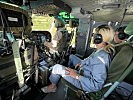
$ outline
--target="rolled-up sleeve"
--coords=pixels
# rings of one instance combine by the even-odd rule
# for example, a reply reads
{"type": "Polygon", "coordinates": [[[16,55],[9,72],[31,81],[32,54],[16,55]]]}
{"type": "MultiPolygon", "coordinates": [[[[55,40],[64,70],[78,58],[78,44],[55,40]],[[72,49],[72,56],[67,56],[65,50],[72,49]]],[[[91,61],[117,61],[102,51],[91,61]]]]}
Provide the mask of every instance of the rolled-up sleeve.
{"type": "Polygon", "coordinates": [[[95,59],[91,59],[90,62],[91,63],[87,66],[85,66],[91,69],[87,70],[84,70],[84,76],[80,76],[79,78],[81,83],[81,85],[84,91],[86,91],[91,92],[100,90],[103,86],[107,76],[106,67],[106,65],[103,58],[101,57],[95,57],[95,59]]]}

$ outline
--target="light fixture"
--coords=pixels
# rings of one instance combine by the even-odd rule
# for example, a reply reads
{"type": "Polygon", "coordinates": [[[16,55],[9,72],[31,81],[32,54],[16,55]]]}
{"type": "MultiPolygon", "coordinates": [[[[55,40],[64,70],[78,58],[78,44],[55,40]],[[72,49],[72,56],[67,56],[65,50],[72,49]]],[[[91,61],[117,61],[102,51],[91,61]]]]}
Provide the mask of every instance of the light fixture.
{"type": "Polygon", "coordinates": [[[102,8],[105,9],[115,8],[119,8],[120,6],[120,4],[106,4],[108,5],[103,5],[102,8]]]}
{"type": "Polygon", "coordinates": [[[112,22],[110,21],[109,20],[108,25],[111,26],[112,22]]]}
{"type": "Polygon", "coordinates": [[[106,4],[117,3],[120,1],[118,0],[98,0],[98,3],[101,4],[106,4]]]}
{"type": "Polygon", "coordinates": [[[120,22],[115,22],[115,25],[116,27],[119,23],[120,22]]]}

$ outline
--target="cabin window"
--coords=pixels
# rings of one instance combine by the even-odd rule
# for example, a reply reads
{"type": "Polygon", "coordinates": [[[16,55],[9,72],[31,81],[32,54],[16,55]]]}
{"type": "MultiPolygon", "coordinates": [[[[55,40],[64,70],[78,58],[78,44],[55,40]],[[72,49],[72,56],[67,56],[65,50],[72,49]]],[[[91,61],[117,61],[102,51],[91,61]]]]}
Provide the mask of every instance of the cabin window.
{"type": "Polygon", "coordinates": [[[32,29],[34,31],[49,31],[51,34],[53,38],[54,33],[55,35],[56,29],[54,26],[54,17],[51,17],[47,15],[40,15],[32,14],[32,20],[33,24],[32,29]]]}
{"type": "MultiPolygon", "coordinates": [[[[91,48],[96,48],[95,44],[93,44],[93,36],[92,34],[90,45],[91,48]]],[[[93,33],[95,33],[95,29],[97,28],[94,28],[92,32],[93,33]]]]}

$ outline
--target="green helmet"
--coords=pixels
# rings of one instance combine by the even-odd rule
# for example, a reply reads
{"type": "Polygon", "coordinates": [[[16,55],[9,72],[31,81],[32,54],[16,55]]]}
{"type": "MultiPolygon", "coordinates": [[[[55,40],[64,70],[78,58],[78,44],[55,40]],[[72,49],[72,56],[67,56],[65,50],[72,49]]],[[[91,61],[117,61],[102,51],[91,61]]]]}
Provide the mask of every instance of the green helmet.
{"type": "Polygon", "coordinates": [[[133,35],[133,22],[130,22],[125,29],[124,32],[129,35],[133,35]]]}

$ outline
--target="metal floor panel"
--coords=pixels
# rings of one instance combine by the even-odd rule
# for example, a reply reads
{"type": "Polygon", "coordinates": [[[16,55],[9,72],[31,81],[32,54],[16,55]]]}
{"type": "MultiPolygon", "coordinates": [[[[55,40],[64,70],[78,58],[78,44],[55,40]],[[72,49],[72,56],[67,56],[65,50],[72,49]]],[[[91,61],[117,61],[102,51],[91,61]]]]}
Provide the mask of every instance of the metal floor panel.
{"type": "Polygon", "coordinates": [[[64,91],[65,86],[60,82],[59,82],[57,90],[55,93],[50,93],[45,96],[46,97],[42,99],[44,100],[64,100],[65,94],[65,89],[64,91]]]}

